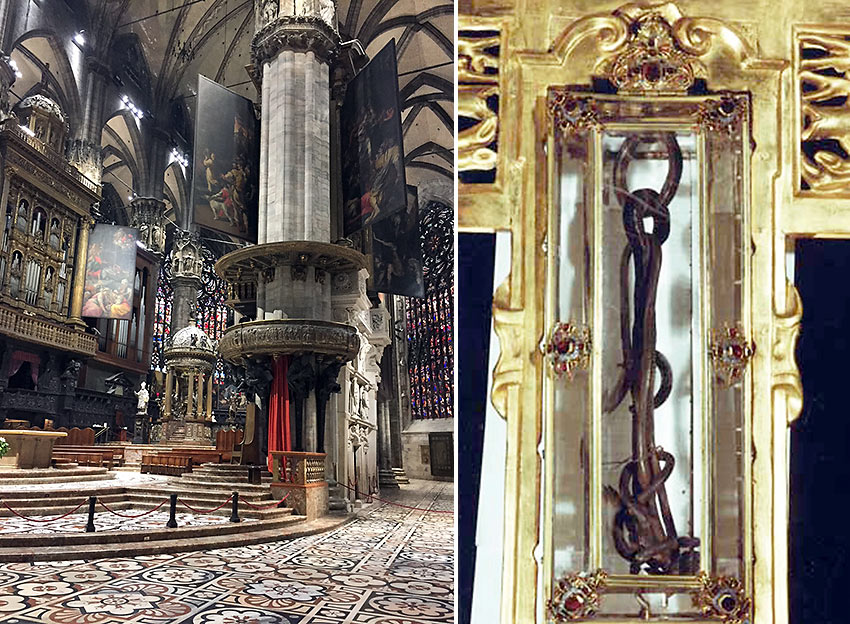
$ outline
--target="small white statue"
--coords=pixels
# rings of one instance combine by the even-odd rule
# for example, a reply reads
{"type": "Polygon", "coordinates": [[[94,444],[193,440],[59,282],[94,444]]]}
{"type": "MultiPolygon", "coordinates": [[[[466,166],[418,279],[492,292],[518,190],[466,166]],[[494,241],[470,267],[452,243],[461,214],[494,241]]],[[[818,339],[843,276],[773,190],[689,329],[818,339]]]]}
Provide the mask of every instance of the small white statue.
{"type": "Polygon", "coordinates": [[[137,413],[146,413],[149,399],[149,393],[146,387],[146,383],[143,381],[139,390],[134,393],[137,397],[137,413]]]}

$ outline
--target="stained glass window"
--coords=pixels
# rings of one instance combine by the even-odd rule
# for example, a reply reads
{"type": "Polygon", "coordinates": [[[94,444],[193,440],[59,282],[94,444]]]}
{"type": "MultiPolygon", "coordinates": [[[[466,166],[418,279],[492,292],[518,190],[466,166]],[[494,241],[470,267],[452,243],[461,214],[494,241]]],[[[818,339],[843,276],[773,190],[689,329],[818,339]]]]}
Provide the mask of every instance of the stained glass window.
{"type": "MultiPolygon", "coordinates": [[[[198,325],[211,339],[219,341],[228,323],[228,309],[224,302],[227,294],[227,283],[216,275],[214,270],[215,256],[204,246],[203,251],[203,268],[201,276],[202,282],[197,301],[196,316],[198,325]]],[[[215,379],[217,383],[222,383],[224,378],[223,363],[219,361],[216,367],[215,379]]]]}
{"type": "Polygon", "coordinates": [[[442,202],[432,201],[420,209],[420,229],[424,261],[425,299],[407,298],[407,318],[408,364],[411,392],[411,414],[414,419],[446,418],[453,417],[453,316],[454,296],[453,273],[454,254],[453,209],[442,202]]]}
{"type": "Polygon", "coordinates": [[[170,256],[166,256],[160,267],[155,304],[151,358],[151,367],[155,370],[165,371],[165,364],[163,354],[164,341],[170,336],[171,317],[174,293],[170,283],[171,277],[171,265],[170,256]]]}

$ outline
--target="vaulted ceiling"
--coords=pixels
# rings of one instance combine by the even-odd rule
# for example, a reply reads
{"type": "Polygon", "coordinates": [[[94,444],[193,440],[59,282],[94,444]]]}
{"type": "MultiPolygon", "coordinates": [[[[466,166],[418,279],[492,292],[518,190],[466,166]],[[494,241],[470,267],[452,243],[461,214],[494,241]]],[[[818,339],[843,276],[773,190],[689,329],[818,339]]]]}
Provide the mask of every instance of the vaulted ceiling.
{"type": "MultiPolygon", "coordinates": [[[[169,118],[174,135],[191,141],[198,73],[206,76],[254,100],[257,93],[244,67],[250,63],[250,44],[254,28],[254,0],[56,0],[68,6],[71,14],[88,16],[74,29],[85,27],[88,45],[110,50],[112,66],[117,62],[130,72],[136,91],[129,90],[137,105],[161,119],[169,118]]],[[[408,184],[419,186],[435,179],[453,182],[453,58],[454,5],[448,0],[338,0],[339,29],[342,40],[358,39],[370,58],[394,37],[396,44],[408,184]]],[[[54,92],[61,93],[63,107],[80,110],[85,102],[84,88],[74,69],[76,48],[61,40],[64,34],[40,31],[15,39],[19,42],[12,54],[24,74],[13,89],[20,97],[45,77],[55,82],[54,92]]],[[[107,106],[103,137],[105,181],[114,184],[121,195],[132,193],[147,170],[137,125],[129,111],[114,96],[107,106]]],[[[166,175],[166,195],[176,210],[185,210],[186,184],[180,164],[171,162],[166,175]]]]}

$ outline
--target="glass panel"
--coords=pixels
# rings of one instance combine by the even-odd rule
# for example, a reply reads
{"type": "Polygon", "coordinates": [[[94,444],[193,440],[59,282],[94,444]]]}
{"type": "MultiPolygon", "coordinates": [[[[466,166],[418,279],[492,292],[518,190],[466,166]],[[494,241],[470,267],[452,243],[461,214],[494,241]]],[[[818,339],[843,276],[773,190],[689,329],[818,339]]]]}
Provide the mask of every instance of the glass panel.
{"type": "MultiPolygon", "coordinates": [[[[732,133],[709,133],[706,142],[706,176],[707,198],[712,214],[709,235],[710,288],[712,295],[711,326],[716,332],[734,326],[744,320],[742,284],[744,267],[743,248],[743,172],[748,138],[738,130],[732,133]]],[[[715,376],[713,385],[714,449],[714,493],[713,510],[715,522],[712,574],[741,577],[744,573],[741,562],[748,559],[743,543],[745,469],[744,452],[746,447],[743,416],[746,412],[745,382],[731,385],[722,382],[715,376]]]]}
{"type": "MultiPolygon", "coordinates": [[[[576,370],[572,382],[564,375],[557,377],[548,364],[544,383],[553,419],[549,448],[557,449],[551,461],[553,566],[553,575],[557,576],[589,568],[587,489],[588,473],[587,440],[587,424],[590,402],[589,386],[586,372],[576,370]]],[[[550,292],[546,326],[550,332],[557,322],[588,324],[589,294],[585,265],[586,243],[589,239],[588,209],[592,208],[592,195],[586,195],[588,190],[585,184],[589,141],[586,132],[559,137],[557,149],[561,157],[556,162],[553,182],[556,204],[560,209],[553,217],[549,227],[550,263],[550,292]]]]}
{"type": "Polygon", "coordinates": [[[702,462],[704,333],[701,317],[701,239],[702,229],[696,135],[682,132],[630,133],[605,132],[602,136],[603,178],[602,250],[602,319],[596,335],[601,344],[602,406],[601,426],[603,503],[602,567],[611,574],[693,575],[699,571],[699,541],[705,527],[699,526],[704,499],[702,462]]]}

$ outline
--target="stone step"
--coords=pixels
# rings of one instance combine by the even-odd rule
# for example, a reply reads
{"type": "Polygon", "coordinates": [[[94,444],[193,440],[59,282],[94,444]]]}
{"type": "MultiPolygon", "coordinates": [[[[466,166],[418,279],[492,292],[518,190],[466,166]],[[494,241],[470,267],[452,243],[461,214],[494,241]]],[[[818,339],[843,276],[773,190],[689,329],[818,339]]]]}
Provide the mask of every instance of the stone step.
{"type": "MultiPolygon", "coordinates": [[[[92,486],[82,484],[79,488],[72,489],[28,488],[0,489],[0,500],[15,501],[23,499],[36,499],[55,500],[59,498],[72,498],[77,500],[91,496],[104,496],[124,494],[126,487],[117,485],[108,485],[92,486]]],[[[7,488],[7,484],[3,484],[3,488],[7,488]]]]}
{"type": "MultiPolygon", "coordinates": [[[[90,541],[67,544],[34,545],[26,546],[17,542],[0,542],[0,562],[56,561],[82,559],[86,560],[116,557],[124,558],[137,556],[206,550],[218,548],[234,547],[292,539],[332,530],[352,520],[354,516],[341,516],[335,515],[308,522],[301,516],[294,516],[276,521],[272,529],[266,522],[214,525],[207,527],[186,527],[174,529],[90,533],[78,535],[87,537],[90,541]],[[158,538],[154,535],[158,530],[170,533],[166,538],[158,538]],[[235,533],[225,531],[223,525],[235,527],[235,533]],[[216,531],[202,535],[198,532],[202,529],[216,531]],[[126,541],[119,541],[115,538],[121,538],[126,541]]],[[[63,534],[63,536],[76,536],[77,534],[63,534]]]]}
{"type": "Polygon", "coordinates": [[[192,476],[191,473],[178,477],[180,485],[208,489],[225,489],[229,488],[242,489],[249,491],[270,491],[269,484],[254,484],[224,479],[217,479],[201,476],[192,476]]]}
{"type": "Polygon", "coordinates": [[[151,494],[165,496],[175,493],[179,496],[195,497],[200,500],[213,501],[223,501],[234,491],[238,491],[241,497],[245,497],[253,503],[262,500],[271,500],[271,491],[267,488],[263,490],[245,490],[241,487],[221,489],[205,489],[183,486],[176,484],[161,484],[148,486],[128,486],[126,490],[128,494],[138,493],[146,495],[151,494]]]}
{"type": "Polygon", "coordinates": [[[49,473],[41,475],[35,475],[31,474],[24,476],[20,474],[11,474],[11,471],[6,471],[0,472],[0,482],[5,484],[12,483],[19,485],[30,485],[111,480],[115,478],[115,475],[104,468],[77,468],[73,469],[68,469],[54,470],[49,473]]]}
{"type": "MultiPolygon", "coordinates": [[[[77,508],[81,501],[80,496],[73,499],[54,499],[14,501],[10,506],[16,512],[25,516],[35,517],[44,516],[59,516],[77,509],[76,513],[87,513],[88,508],[86,499],[82,507],[77,508]]],[[[116,495],[98,496],[98,500],[104,502],[112,509],[119,510],[131,508],[132,504],[123,493],[116,495]]],[[[0,518],[16,517],[14,513],[4,506],[0,506],[0,518]]],[[[96,505],[96,513],[108,513],[102,506],[96,505]]]]}
{"type": "MultiPolygon", "coordinates": [[[[194,472],[200,472],[206,474],[230,475],[237,476],[244,476],[249,474],[249,468],[241,465],[221,464],[202,464],[202,465],[193,469],[194,472]]],[[[268,470],[264,469],[260,471],[261,476],[272,476],[268,470]]]]}

